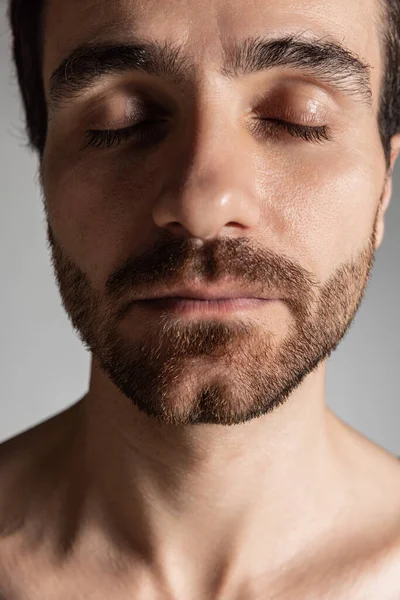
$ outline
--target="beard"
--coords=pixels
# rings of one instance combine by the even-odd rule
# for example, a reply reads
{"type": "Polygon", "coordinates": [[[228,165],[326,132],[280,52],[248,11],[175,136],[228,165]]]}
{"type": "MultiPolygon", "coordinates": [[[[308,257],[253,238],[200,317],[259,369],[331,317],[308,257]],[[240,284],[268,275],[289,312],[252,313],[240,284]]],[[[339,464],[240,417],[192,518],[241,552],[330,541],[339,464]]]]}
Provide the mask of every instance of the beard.
{"type": "Polygon", "coordinates": [[[48,220],[47,235],[54,270],[63,305],[74,328],[100,368],[124,397],[145,414],[167,424],[180,425],[207,423],[226,425],[240,424],[271,412],[284,403],[307,376],[329,357],[347,333],[362,302],[374,262],[378,211],[371,236],[365,248],[337,269],[325,283],[321,284],[309,273],[289,260],[247,245],[244,239],[220,239],[205,243],[200,250],[189,240],[179,240],[165,234],[158,245],[142,256],[129,259],[109,276],[103,291],[95,289],[89,278],[58,243],[48,220]],[[267,289],[269,285],[282,292],[284,300],[272,307],[232,319],[181,320],[169,312],[149,314],[146,310],[123,300],[126,293],[150,284],[153,289],[189,281],[192,275],[202,276],[204,282],[227,277],[267,289]]]}

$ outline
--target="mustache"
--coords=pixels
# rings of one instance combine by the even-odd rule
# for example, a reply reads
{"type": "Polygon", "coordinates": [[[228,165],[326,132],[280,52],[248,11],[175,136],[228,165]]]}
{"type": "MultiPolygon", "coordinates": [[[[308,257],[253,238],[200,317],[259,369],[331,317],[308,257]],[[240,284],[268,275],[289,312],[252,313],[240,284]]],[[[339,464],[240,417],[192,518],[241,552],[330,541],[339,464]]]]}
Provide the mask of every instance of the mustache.
{"type": "Polygon", "coordinates": [[[217,284],[224,279],[236,281],[242,287],[249,283],[253,287],[277,289],[288,297],[302,297],[302,302],[319,283],[313,275],[286,257],[278,255],[268,249],[256,248],[248,238],[220,238],[199,242],[193,239],[176,238],[166,232],[161,235],[153,246],[148,248],[139,255],[130,257],[108,278],[105,287],[106,295],[113,297],[123,297],[133,289],[138,293],[144,294],[155,288],[177,286],[187,283],[194,279],[205,287],[209,284],[217,284]]]}

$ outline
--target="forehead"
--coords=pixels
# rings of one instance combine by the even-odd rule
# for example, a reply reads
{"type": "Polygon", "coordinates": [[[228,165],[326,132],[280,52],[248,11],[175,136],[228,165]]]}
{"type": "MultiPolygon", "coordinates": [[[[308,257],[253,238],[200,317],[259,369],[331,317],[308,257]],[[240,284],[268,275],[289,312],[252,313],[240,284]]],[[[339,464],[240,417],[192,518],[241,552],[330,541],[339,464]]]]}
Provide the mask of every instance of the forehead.
{"type": "Polygon", "coordinates": [[[232,43],[254,35],[275,37],[291,33],[308,33],[326,38],[344,45],[372,67],[371,76],[372,90],[379,90],[382,57],[379,33],[380,14],[378,0],[201,0],[112,0],[48,0],[44,23],[44,80],[46,86],[52,73],[73,49],[83,43],[91,41],[116,41],[127,42],[131,37],[162,41],[169,40],[182,45],[184,51],[199,69],[220,64],[223,49],[228,49],[232,43]]]}

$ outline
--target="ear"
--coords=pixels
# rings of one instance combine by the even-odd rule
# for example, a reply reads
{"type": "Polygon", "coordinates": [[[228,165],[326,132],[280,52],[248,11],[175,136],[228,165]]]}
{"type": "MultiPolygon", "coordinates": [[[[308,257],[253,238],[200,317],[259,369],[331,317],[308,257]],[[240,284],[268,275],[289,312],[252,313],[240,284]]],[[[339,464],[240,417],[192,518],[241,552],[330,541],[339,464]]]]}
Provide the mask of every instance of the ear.
{"type": "Polygon", "coordinates": [[[390,166],[387,173],[385,181],[382,199],[380,204],[376,235],[376,244],[375,249],[379,248],[382,242],[384,235],[384,226],[385,228],[384,218],[392,197],[393,181],[393,170],[398,156],[400,152],[400,134],[397,134],[391,138],[391,149],[390,166]]]}

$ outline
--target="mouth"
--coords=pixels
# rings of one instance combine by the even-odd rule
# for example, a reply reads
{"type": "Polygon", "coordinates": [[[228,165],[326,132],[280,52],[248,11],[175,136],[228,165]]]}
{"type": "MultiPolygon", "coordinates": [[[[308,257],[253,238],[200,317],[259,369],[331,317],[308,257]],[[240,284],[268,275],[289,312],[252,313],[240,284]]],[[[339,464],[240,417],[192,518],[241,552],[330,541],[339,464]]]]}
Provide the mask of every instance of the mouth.
{"type": "Polygon", "coordinates": [[[136,298],[140,300],[148,301],[153,300],[168,300],[172,299],[176,300],[195,301],[217,301],[240,300],[276,300],[280,299],[281,295],[273,290],[269,290],[265,295],[260,290],[252,289],[247,289],[231,282],[230,286],[226,285],[225,287],[209,286],[208,287],[192,286],[183,287],[172,289],[165,289],[142,298],[136,298]]]}
{"type": "Polygon", "coordinates": [[[182,297],[165,297],[153,299],[137,301],[140,306],[150,311],[157,312],[161,311],[180,315],[204,317],[229,315],[235,313],[259,309],[267,304],[277,302],[273,300],[256,298],[247,298],[243,297],[237,298],[231,298],[205,299],[182,297]]]}

